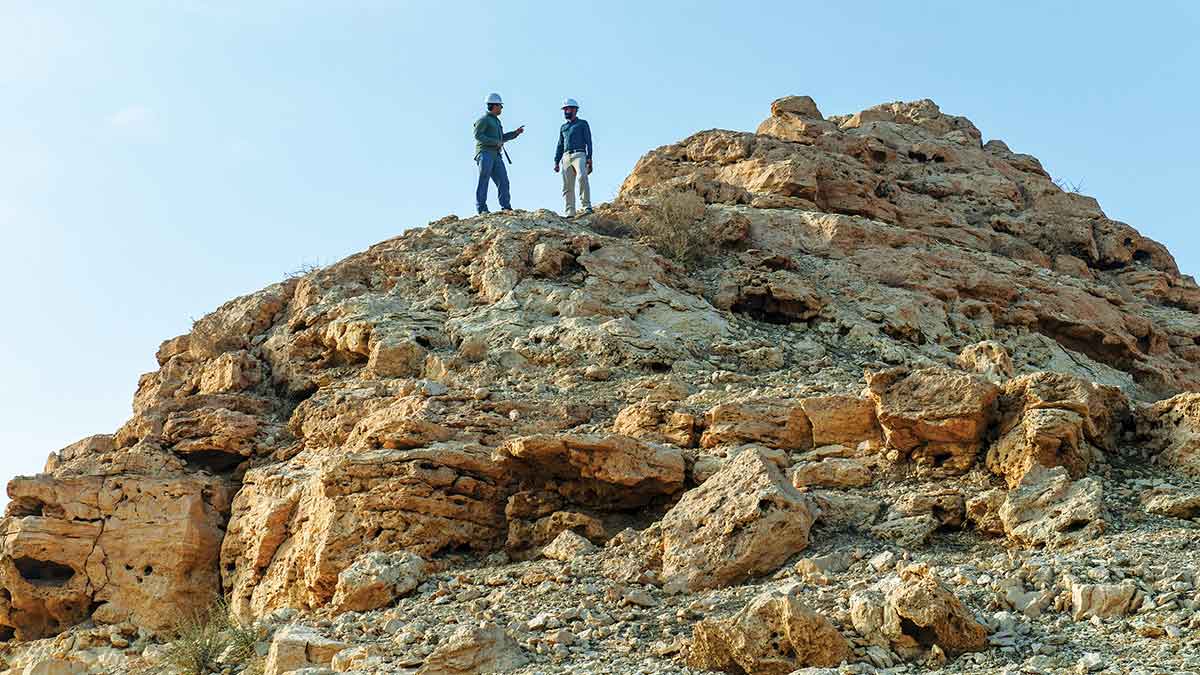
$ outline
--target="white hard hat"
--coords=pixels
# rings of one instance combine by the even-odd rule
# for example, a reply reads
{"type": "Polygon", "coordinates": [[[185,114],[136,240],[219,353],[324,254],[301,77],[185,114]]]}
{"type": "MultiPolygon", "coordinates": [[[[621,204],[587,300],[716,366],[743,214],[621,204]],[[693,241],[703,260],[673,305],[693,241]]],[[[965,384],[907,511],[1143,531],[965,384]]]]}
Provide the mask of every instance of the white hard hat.
{"type": "Polygon", "coordinates": [[[578,108],[579,106],[578,102],[572,98],[566,98],[562,105],[563,108],[572,107],[578,108]]]}
{"type": "Polygon", "coordinates": [[[501,97],[498,93],[493,92],[488,95],[484,105],[503,104],[501,97]]]}

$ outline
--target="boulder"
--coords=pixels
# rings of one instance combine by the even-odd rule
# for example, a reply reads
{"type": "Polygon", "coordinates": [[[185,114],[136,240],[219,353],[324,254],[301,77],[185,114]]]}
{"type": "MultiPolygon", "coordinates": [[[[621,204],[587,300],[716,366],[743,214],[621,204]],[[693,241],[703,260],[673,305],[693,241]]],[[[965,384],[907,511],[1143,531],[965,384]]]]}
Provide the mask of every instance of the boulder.
{"type": "Polygon", "coordinates": [[[1137,594],[1137,587],[1131,580],[1115,584],[1092,584],[1072,583],[1071,588],[1071,599],[1072,617],[1077,621],[1097,617],[1104,619],[1123,616],[1132,612],[1137,594]]]}
{"type": "Polygon", "coordinates": [[[700,447],[711,448],[722,445],[760,444],[772,448],[788,450],[805,450],[812,447],[812,432],[808,419],[801,406],[782,401],[769,400],[740,403],[719,404],[707,413],[707,427],[700,439],[700,447]]]}
{"type": "Polygon", "coordinates": [[[930,368],[911,372],[897,369],[873,374],[868,377],[869,388],[888,447],[896,453],[897,458],[910,458],[921,466],[943,470],[950,473],[962,473],[971,467],[980,448],[987,428],[995,417],[1000,390],[994,385],[975,376],[942,368],[930,368]]]}
{"type": "Polygon", "coordinates": [[[1009,352],[1001,343],[991,340],[987,340],[969,346],[963,349],[956,358],[956,364],[962,369],[979,375],[991,382],[999,384],[1013,377],[1014,373],[1014,366],[1009,352]]]}
{"type": "Polygon", "coordinates": [[[335,655],[348,647],[345,643],[325,637],[315,629],[299,624],[291,624],[277,631],[271,643],[264,667],[264,675],[283,675],[299,669],[314,667],[328,667],[335,655]]]}
{"type": "Polygon", "coordinates": [[[1157,453],[1156,462],[1192,477],[1200,477],[1200,393],[1186,393],[1157,402],[1138,411],[1137,424],[1139,435],[1148,441],[1148,445],[1157,453]]]}
{"type": "Polygon", "coordinates": [[[893,514],[870,529],[871,533],[878,538],[891,541],[902,547],[910,549],[919,547],[928,543],[932,534],[939,528],[939,523],[932,515],[926,514],[907,516],[893,514]]]}
{"type": "Polygon", "coordinates": [[[496,626],[467,626],[462,627],[447,640],[443,642],[428,656],[416,675],[476,675],[484,673],[504,673],[518,669],[529,663],[529,659],[518,644],[502,629],[496,626]]]}
{"type": "Polygon", "coordinates": [[[904,492],[893,505],[892,512],[900,516],[909,517],[930,514],[941,528],[959,528],[966,518],[966,505],[962,493],[954,488],[941,488],[933,487],[904,492]]]}
{"type": "Polygon", "coordinates": [[[618,434],[656,443],[668,443],[682,447],[694,447],[697,439],[696,422],[695,417],[689,413],[678,411],[669,403],[648,401],[643,401],[623,408],[616,417],[613,424],[613,431],[618,434]]]}
{"type": "Polygon", "coordinates": [[[984,650],[987,645],[987,630],[979,624],[961,602],[941,584],[926,565],[908,565],[882,580],[870,589],[851,595],[850,613],[855,629],[864,636],[887,645],[906,658],[917,658],[935,647],[952,656],[966,652],[984,650]]]}
{"type": "Polygon", "coordinates": [[[156,631],[170,627],[182,608],[205,606],[220,589],[217,561],[230,491],[224,480],[211,476],[182,474],[174,477],[118,476],[41,476],[15,479],[9,483],[10,504],[0,540],[0,586],[5,600],[0,607],[0,625],[10,627],[19,640],[50,636],[88,618],[103,623],[135,622],[156,631]]]}
{"type": "Polygon", "coordinates": [[[811,426],[812,440],[815,447],[830,445],[843,445],[853,448],[864,442],[877,445],[881,440],[881,431],[876,417],[874,404],[870,399],[843,395],[828,395],[800,399],[800,404],[811,426]]]}
{"type": "Polygon", "coordinates": [[[796,586],[785,589],[768,591],[757,596],[733,616],[723,619],[706,619],[695,624],[687,664],[692,668],[723,671],[730,673],[760,673],[764,675],[788,675],[798,668],[814,666],[835,666],[854,657],[850,644],[826,617],[814,611],[804,603],[796,586]]]}
{"type": "Polygon", "coordinates": [[[1047,468],[1036,466],[1025,475],[1019,485],[1009,492],[998,512],[1005,532],[1012,541],[1023,546],[1067,546],[1092,540],[1105,530],[1104,516],[1103,486],[1097,478],[1089,478],[1073,481],[1064,467],[1047,468]]]}
{"type": "Polygon", "coordinates": [[[339,574],[337,584],[332,603],[335,612],[363,612],[386,606],[415,589],[425,577],[425,561],[417,555],[403,551],[393,553],[371,552],[364,555],[339,574]]]}
{"type": "Polygon", "coordinates": [[[772,572],[789,557],[807,546],[815,512],[812,502],[790,484],[777,464],[759,449],[746,449],[702,485],[687,492],[661,520],[663,575],[670,585],[692,591],[726,586],[756,575],[772,572]]]}
{"type": "Polygon", "coordinates": [[[1000,511],[1007,497],[1007,491],[999,488],[993,488],[980,493],[967,500],[965,514],[967,519],[978,532],[993,536],[1001,536],[1005,534],[1004,524],[1000,516],[1000,511]]]}
{"type": "Polygon", "coordinates": [[[1143,509],[1149,513],[1184,519],[1192,519],[1200,515],[1200,492],[1184,490],[1171,486],[1159,486],[1141,493],[1140,498],[1143,509]]]}
{"type": "Polygon", "coordinates": [[[863,463],[852,459],[831,458],[818,461],[809,461],[796,463],[789,471],[791,482],[796,488],[811,487],[825,487],[844,488],[861,487],[872,483],[871,472],[863,463]]]}
{"type": "Polygon", "coordinates": [[[543,548],[542,554],[545,558],[566,562],[597,551],[597,547],[587,539],[570,530],[564,530],[549,544],[543,548]]]}

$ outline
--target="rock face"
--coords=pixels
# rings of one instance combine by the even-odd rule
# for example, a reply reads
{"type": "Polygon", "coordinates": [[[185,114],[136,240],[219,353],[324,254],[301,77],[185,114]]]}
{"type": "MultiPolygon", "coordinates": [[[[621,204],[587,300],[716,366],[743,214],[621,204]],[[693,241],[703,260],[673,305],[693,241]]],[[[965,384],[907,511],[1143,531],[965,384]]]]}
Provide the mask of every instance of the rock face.
{"type": "Polygon", "coordinates": [[[802,667],[834,666],[851,659],[853,654],[850,644],[825,617],[815,612],[804,604],[796,588],[783,591],[770,591],[755,598],[734,616],[725,619],[705,620],[696,624],[687,664],[693,668],[739,673],[761,673],[765,675],[786,675],[802,667]]]}
{"type": "Polygon", "coordinates": [[[789,557],[807,546],[815,510],[810,500],[796,491],[776,463],[761,451],[748,448],[698,488],[686,493],[662,519],[662,573],[671,585],[690,590],[721,587],[753,576],[772,572],[789,557]]]}
{"type": "MultiPolygon", "coordinates": [[[[131,418],[111,435],[92,436],[50,455],[43,475],[14,479],[0,535],[0,638],[30,640],[72,631],[55,644],[92,649],[91,670],[123,672],[107,660],[168,635],[177,615],[223,597],[237,616],[276,628],[271,667],[453,672],[545,665],[598,673],[618,659],[643,659],[626,670],[664,671],[689,658],[737,673],[834,664],[847,648],[831,622],[846,622],[845,609],[821,594],[768,593],[734,616],[701,622],[687,650],[679,624],[712,607],[686,595],[744,583],[772,585],[791,572],[779,569],[814,539],[833,550],[851,529],[869,562],[824,548],[805,576],[849,593],[901,569],[851,604],[851,616],[869,644],[856,643],[854,657],[891,669],[897,656],[938,661],[984,645],[971,613],[991,602],[972,590],[958,603],[927,570],[904,567],[905,557],[958,558],[964,585],[982,578],[960,559],[977,551],[1041,557],[1033,548],[1107,541],[1103,485],[1112,485],[1120,545],[1138,544],[1138,523],[1167,521],[1124,510],[1126,496],[1144,493],[1149,513],[1194,518],[1196,499],[1161,487],[1200,474],[1200,290],[1161,246],[1105,215],[1094,199],[1061,190],[1035,158],[983,138],[973,124],[926,101],[884,104],[852,115],[827,116],[806,96],[777,100],[756,133],[708,130],[641,158],[616,199],[589,218],[566,220],[546,211],[443,218],[329,266],[232,300],[158,348],[156,370],[139,378],[131,418]],[[579,583],[595,590],[537,633],[475,626],[512,615],[512,599],[569,592],[579,583]],[[628,652],[576,663],[611,638],[629,603],[638,606],[628,652]],[[282,625],[323,616],[337,636],[282,625]],[[375,641],[334,661],[328,651],[366,635],[375,641]],[[695,256],[681,255],[670,236],[703,242],[695,256]],[[670,211],[676,192],[698,208],[670,211]],[[347,628],[362,611],[370,630],[347,628]]],[[[1003,600],[1026,617],[1064,611],[1077,588],[1082,616],[1159,611],[1141,585],[1128,604],[1101,569],[1085,584],[1057,587],[1053,570],[1033,579],[1003,579],[1003,600]]],[[[1156,597],[1195,590],[1189,577],[1147,580],[1156,597]]],[[[983,619],[1005,645],[1002,618],[983,619]]]]}

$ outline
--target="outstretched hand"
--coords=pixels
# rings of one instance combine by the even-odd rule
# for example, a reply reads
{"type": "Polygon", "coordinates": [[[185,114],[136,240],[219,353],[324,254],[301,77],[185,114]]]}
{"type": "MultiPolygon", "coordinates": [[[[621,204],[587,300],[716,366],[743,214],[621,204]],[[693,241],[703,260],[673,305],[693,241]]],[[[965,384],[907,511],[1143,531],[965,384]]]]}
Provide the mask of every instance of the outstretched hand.
{"type": "Polygon", "coordinates": [[[591,159],[587,160],[587,172],[590,176],[593,170],[593,163],[591,159]]]}
{"type": "Polygon", "coordinates": [[[554,166],[554,172],[558,173],[560,171],[560,167],[559,163],[555,163],[554,166]]]}
{"type": "Polygon", "coordinates": [[[525,128],[523,124],[515,130],[516,135],[518,136],[522,134],[523,134],[525,128]]]}

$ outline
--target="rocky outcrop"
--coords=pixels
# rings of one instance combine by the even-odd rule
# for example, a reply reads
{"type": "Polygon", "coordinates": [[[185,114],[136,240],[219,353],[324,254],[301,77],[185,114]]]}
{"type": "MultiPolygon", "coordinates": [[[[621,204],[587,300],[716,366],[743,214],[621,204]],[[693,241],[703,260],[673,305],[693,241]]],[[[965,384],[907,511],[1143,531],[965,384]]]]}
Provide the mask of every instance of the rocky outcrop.
{"type": "Polygon", "coordinates": [[[465,626],[430,655],[420,669],[416,671],[417,675],[474,675],[478,673],[503,673],[515,670],[527,664],[529,660],[520,647],[510,636],[497,626],[465,626]]]}
{"type": "Polygon", "coordinates": [[[796,491],[777,464],[766,453],[748,448],[700,486],[686,493],[661,521],[663,575],[669,585],[692,591],[725,586],[753,576],[772,572],[789,557],[807,546],[816,511],[810,500],[796,491]]]}
{"type": "Polygon", "coordinates": [[[1037,466],[1025,475],[1021,483],[1009,493],[1000,507],[998,515],[1007,536],[1017,544],[1029,546],[1064,546],[1089,541],[1102,532],[1105,526],[1103,515],[1104,506],[1102,485],[1098,479],[1090,478],[1073,481],[1064,467],[1048,469],[1037,466]]]}
{"type": "Polygon", "coordinates": [[[1157,461],[1188,476],[1200,476],[1200,394],[1186,393],[1153,404],[1139,411],[1137,426],[1140,436],[1146,440],[1155,451],[1157,461]]]}
{"type": "Polygon", "coordinates": [[[802,667],[835,666],[852,658],[853,654],[850,644],[828,619],[805,605],[796,587],[760,594],[733,616],[723,619],[707,619],[696,624],[687,661],[692,668],[738,673],[761,673],[765,675],[786,675],[802,667]]]}
{"type": "Polygon", "coordinates": [[[351,611],[363,612],[385,606],[415,589],[425,576],[426,564],[420,557],[406,551],[392,554],[373,552],[364,555],[339,574],[332,605],[337,613],[351,611]]]}
{"type": "Polygon", "coordinates": [[[915,658],[935,647],[951,655],[983,649],[987,643],[987,631],[971,615],[959,600],[942,585],[925,565],[910,565],[882,580],[871,589],[852,595],[850,613],[855,629],[861,634],[888,644],[904,657],[915,658]]]}
{"type": "Polygon", "coordinates": [[[963,473],[973,465],[989,425],[994,418],[999,391],[994,385],[978,378],[946,369],[926,369],[910,372],[895,370],[873,374],[868,380],[871,396],[876,405],[878,418],[888,445],[898,459],[911,459],[921,466],[953,473],[963,473]]]}

